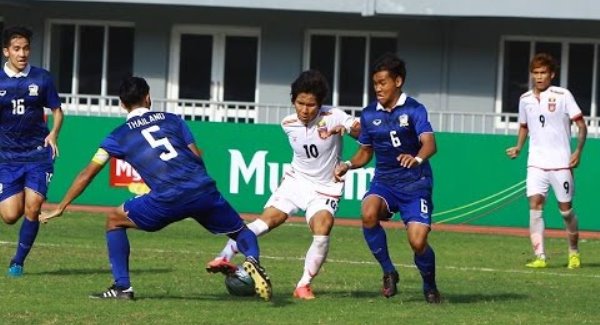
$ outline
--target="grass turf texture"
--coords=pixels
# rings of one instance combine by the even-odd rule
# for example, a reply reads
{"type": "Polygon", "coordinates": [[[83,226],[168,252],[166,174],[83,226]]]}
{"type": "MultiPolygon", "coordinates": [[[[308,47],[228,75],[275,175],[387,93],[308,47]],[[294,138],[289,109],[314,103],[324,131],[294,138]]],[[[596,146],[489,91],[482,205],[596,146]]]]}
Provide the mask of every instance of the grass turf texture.
{"type": "MultiPolygon", "coordinates": [[[[87,324],[91,323],[184,324],[384,324],[388,323],[451,324],[574,324],[597,323],[596,290],[600,276],[600,240],[588,240],[581,243],[583,268],[576,270],[566,269],[567,245],[565,239],[548,239],[546,244],[550,265],[547,269],[533,270],[523,267],[530,255],[529,238],[510,236],[432,232],[429,239],[437,254],[438,285],[446,302],[440,305],[429,305],[424,302],[419,274],[414,266],[404,230],[388,229],[388,238],[391,254],[400,274],[399,295],[388,299],[380,295],[381,271],[366,246],[360,228],[336,226],[333,230],[328,261],[312,284],[317,300],[299,301],[292,298],[292,292],[302,272],[304,255],[311,241],[311,236],[305,224],[287,224],[260,238],[262,262],[270,276],[274,287],[273,302],[266,303],[255,297],[233,297],[226,292],[222,275],[205,273],[204,266],[221,248],[227,238],[212,235],[192,221],[179,222],[157,233],[145,233],[133,230],[128,231],[131,244],[131,275],[137,301],[101,301],[88,299],[89,293],[102,291],[111,284],[104,233],[104,214],[68,213],[62,217],[42,226],[36,244],[25,265],[25,276],[14,279],[0,274],[0,315],[3,324],[87,324]]],[[[19,225],[0,228],[0,255],[6,266],[14,251],[19,225]]]]}

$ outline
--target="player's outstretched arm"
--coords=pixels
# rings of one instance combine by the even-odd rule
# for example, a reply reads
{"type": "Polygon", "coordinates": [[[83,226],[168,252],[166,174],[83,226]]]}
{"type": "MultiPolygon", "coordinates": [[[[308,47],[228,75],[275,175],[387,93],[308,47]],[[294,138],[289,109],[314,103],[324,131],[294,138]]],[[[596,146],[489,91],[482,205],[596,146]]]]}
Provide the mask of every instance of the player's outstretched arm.
{"type": "Polygon", "coordinates": [[[400,154],[397,158],[397,160],[402,167],[408,168],[412,168],[421,164],[423,161],[428,159],[434,155],[437,151],[437,145],[435,139],[434,133],[423,133],[419,136],[419,140],[421,143],[421,147],[415,157],[409,154],[400,154]]]}
{"type": "Polygon", "coordinates": [[[199,157],[202,157],[203,152],[200,148],[199,149],[195,143],[192,143],[188,145],[188,148],[195,154],[199,157]]]}
{"type": "Polygon", "coordinates": [[[528,135],[528,129],[526,124],[521,124],[518,133],[517,143],[516,146],[512,147],[506,149],[506,153],[509,158],[512,159],[516,158],[519,155],[521,150],[524,145],[528,135]]]}
{"type": "Polygon", "coordinates": [[[373,148],[370,146],[361,145],[358,150],[353,157],[349,160],[341,163],[337,165],[334,171],[334,179],[339,182],[343,180],[343,176],[347,173],[348,170],[362,167],[368,163],[372,159],[373,153],[373,148]]]}
{"type": "Polygon", "coordinates": [[[100,172],[104,165],[93,161],[88,164],[88,166],[83,170],[82,170],[73,182],[71,186],[56,209],[48,213],[42,214],[39,219],[42,223],[46,223],[53,218],[60,217],[63,213],[67,206],[81,194],[87,187],[99,172],[100,172]]]}

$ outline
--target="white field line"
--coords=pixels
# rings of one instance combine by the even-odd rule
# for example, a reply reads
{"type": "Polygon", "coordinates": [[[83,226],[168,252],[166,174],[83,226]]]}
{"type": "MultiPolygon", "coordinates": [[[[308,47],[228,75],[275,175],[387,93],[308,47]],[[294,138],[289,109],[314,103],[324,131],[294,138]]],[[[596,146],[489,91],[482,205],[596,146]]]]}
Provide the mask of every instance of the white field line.
{"type": "MultiPolygon", "coordinates": [[[[516,274],[535,275],[543,275],[561,277],[599,278],[600,274],[582,274],[578,272],[568,273],[561,273],[539,270],[525,270],[503,269],[472,267],[462,267],[443,265],[437,264],[437,269],[467,272],[496,273],[516,274]]],[[[131,251],[140,251],[164,254],[195,254],[202,253],[202,251],[178,250],[151,249],[147,248],[132,248],[131,251]]],[[[56,244],[40,243],[36,242],[35,246],[66,249],[69,248],[88,249],[99,250],[98,246],[56,244]]],[[[332,259],[328,258],[326,263],[335,263],[353,265],[378,265],[373,261],[358,261],[339,259],[332,259]]],[[[285,261],[285,260],[294,261],[304,261],[304,257],[284,256],[275,256],[261,255],[261,259],[265,259],[285,261]]],[[[394,263],[395,266],[403,268],[417,268],[412,264],[402,264],[394,263]]],[[[0,241],[0,246],[15,246],[15,242],[0,241]]]]}

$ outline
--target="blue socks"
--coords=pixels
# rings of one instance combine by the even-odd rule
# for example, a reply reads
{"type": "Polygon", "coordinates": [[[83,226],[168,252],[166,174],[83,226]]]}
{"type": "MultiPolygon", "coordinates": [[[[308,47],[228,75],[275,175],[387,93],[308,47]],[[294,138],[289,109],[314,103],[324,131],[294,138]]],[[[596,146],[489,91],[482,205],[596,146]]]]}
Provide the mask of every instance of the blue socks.
{"type": "Polygon", "coordinates": [[[372,253],[381,266],[384,273],[389,273],[395,271],[395,267],[392,263],[388,252],[387,239],[385,231],[381,225],[377,224],[374,228],[367,228],[363,227],[363,234],[366,241],[372,253]]]}
{"type": "Polygon", "coordinates": [[[24,217],[20,230],[18,244],[15,256],[11,261],[11,265],[14,264],[23,265],[25,260],[31,249],[36,238],[39,228],[39,221],[31,221],[24,217]]]}
{"type": "Polygon", "coordinates": [[[435,278],[435,254],[433,250],[430,246],[427,246],[425,252],[421,255],[414,254],[414,261],[420,273],[423,280],[423,288],[424,292],[428,292],[428,291],[433,289],[437,289],[435,278]]]}
{"type": "Polygon", "coordinates": [[[256,235],[251,230],[245,227],[237,233],[232,236],[231,238],[236,241],[237,245],[239,251],[247,257],[253,257],[257,261],[259,261],[260,252],[256,235]]]}
{"type": "Polygon", "coordinates": [[[125,228],[117,228],[106,232],[106,236],[109,259],[114,280],[114,284],[118,287],[126,289],[130,287],[129,264],[130,246],[125,228]]]}

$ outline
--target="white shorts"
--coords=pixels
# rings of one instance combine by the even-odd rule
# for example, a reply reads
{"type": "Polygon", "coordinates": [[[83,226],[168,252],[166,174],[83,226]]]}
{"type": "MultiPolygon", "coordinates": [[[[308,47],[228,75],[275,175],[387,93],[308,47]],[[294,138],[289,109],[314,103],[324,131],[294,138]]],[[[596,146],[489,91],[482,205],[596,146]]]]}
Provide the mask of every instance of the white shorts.
{"type": "Polygon", "coordinates": [[[299,210],[305,210],[306,222],[309,223],[311,218],[319,211],[324,210],[329,211],[334,217],[342,193],[343,183],[317,184],[298,175],[286,174],[280,185],[265,204],[264,208],[273,207],[289,215],[295,214],[299,210]]]}
{"type": "Polygon", "coordinates": [[[552,170],[545,170],[534,167],[528,167],[526,185],[527,183],[527,197],[539,194],[545,197],[547,196],[549,186],[552,186],[556,198],[558,202],[570,202],[572,201],[575,189],[572,173],[570,169],[552,170]]]}

